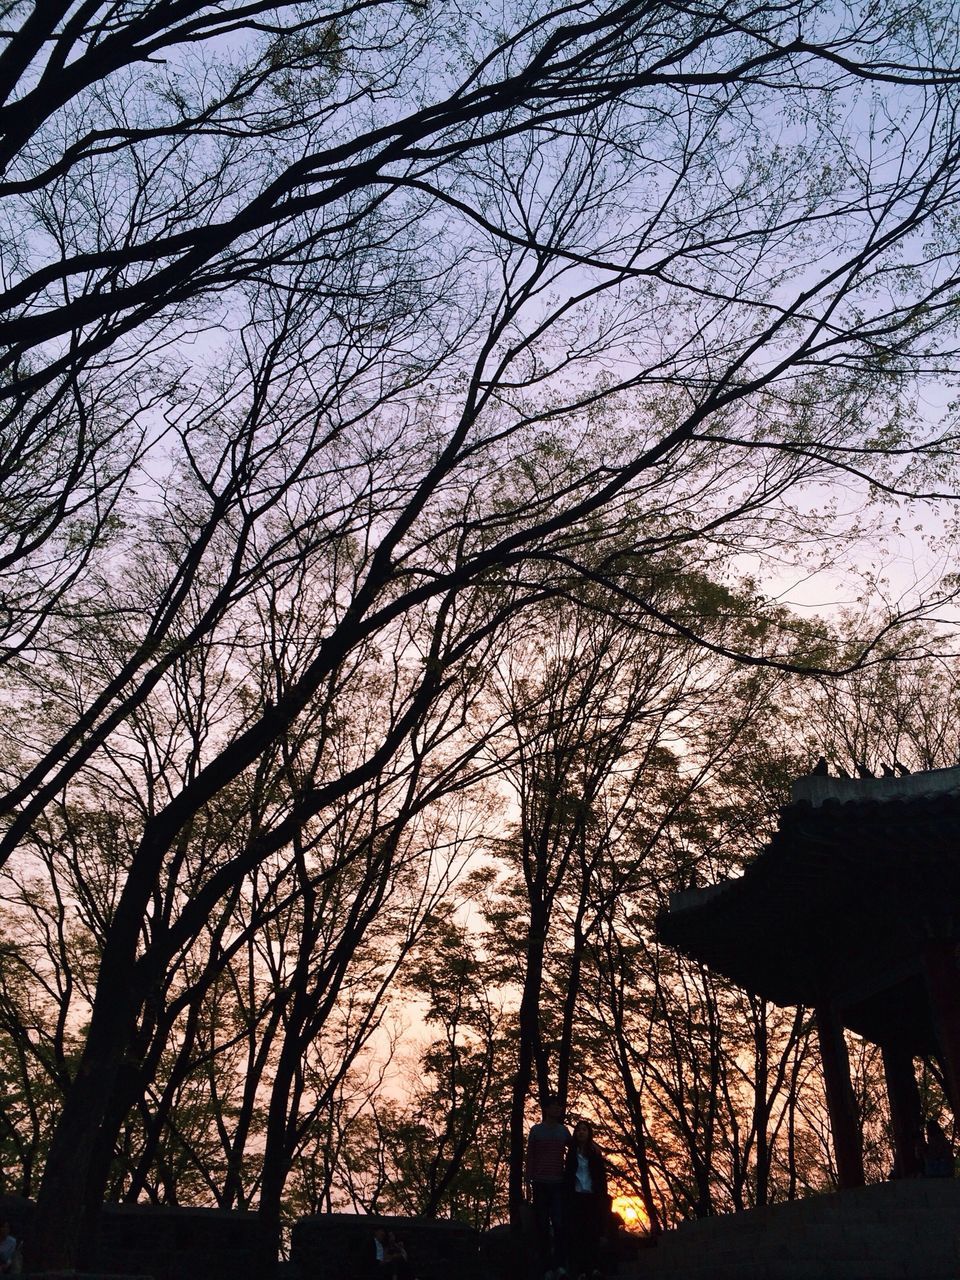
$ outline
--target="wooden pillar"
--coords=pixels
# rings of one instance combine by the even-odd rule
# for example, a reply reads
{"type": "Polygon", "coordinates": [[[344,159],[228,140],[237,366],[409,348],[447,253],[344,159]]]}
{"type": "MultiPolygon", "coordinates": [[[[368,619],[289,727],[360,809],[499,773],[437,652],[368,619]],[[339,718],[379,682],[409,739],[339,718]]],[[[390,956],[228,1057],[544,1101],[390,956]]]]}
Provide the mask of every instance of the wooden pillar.
{"type": "Polygon", "coordinates": [[[915,1075],[912,1055],[908,1047],[898,1042],[882,1045],[882,1053],[892,1126],[895,1169],[899,1177],[916,1177],[922,1170],[918,1141],[923,1131],[922,1105],[915,1075]]]}
{"type": "Polygon", "coordinates": [[[936,1036],[944,1069],[950,1104],[955,1116],[960,1119],[960,972],[957,961],[957,943],[945,940],[932,940],[927,944],[924,954],[924,970],[936,1036]]]}
{"type": "Polygon", "coordinates": [[[840,1187],[844,1188],[864,1185],[862,1143],[850,1073],[849,1060],[841,1023],[831,1005],[824,1003],[816,1007],[815,1013],[818,1031],[827,1102],[840,1187]]]}

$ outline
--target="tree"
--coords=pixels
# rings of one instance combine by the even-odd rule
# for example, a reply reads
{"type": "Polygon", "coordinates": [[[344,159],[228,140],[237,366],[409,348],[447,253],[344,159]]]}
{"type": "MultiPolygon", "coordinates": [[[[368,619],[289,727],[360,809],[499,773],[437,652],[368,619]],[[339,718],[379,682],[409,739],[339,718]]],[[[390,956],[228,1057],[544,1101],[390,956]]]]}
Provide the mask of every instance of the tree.
{"type": "MultiPolygon", "coordinates": [[[[465,675],[426,707],[401,752],[342,805],[328,807],[321,822],[304,823],[287,846],[258,862],[230,893],[212,895],[204,924],[169,945],[184,915],[209,891],[209,883],[274,813],[283,812],[315,775],[318,752],[328,753],[345,773],[373,740],[390,731],[390,706],[409,677],[409,639],[400,633],[397,651],[340,671],[338,726],[316,724],[308,717],[228,793],[172,849],[162,885],[156,886],[139,948],[141,964],[162,957],[127,1057],[115,1074],[110,1102],[120,1150],[111,1138],[95,1153],[115,1197],[134,1198],[149,1186],[154,1197],[175,1204],[191,1186],[229,1206],[241,1197],[240,1166],[252,1137],[260,1149],[246,1174],[246,1195],[256,1188],[260,1213],[278,1229],[287,1171],[354,1058],[377,1025],[382,994],[471,843],[453,820],[465,771],[484,744],[485,731],[465,733],[485,655],[475,646],[471,653],[472,681],[465,675]],[[224,1068],[236,1043],[246,1046],[239,1109],[234,1115],[224,1068]],[[324,1082],[312,1064],[330,1027],[335,1046],[324,1082]],[[215,1080],[214,1105],[198,1106],[197,1097],[215,1080]],[[379,946],[365,937],[376,918],[379,946]],[[253,1126],[266,1093],[269,1102],[255,1132],[253,1126]]],[[[90,927],[86,954],[102,958],[119,891],[117,870],[125,865],[154,804],[193,774],[206,734],[215,732],[239,673],[239,654],[232,644],[225,662],[198,648],[168,673],[166,688],[141,707],[125,740],[82,779],[86,800],[34,832],[36,854],[45,866],[61,932],[71,904],[85,904],[90,927]]],[[[63,989],[78,987],[76,969],[48,945],[48,964],[63,989]]],[[[297,613],[271,630],[277,646],[296,648],[297,613]]],[[[260,701],[255,670],[241,690],[240,706],[260,701]]],[[[39,910],[36,888],[22,885],[22,905],[39,910]]],[[[89,983],[76,994],[85,1012],[91,996],[89,983]]],[[[474,767],[469,780],[475,791],[483,770],[474,767]]],[[[77,1016],[63,1000],[60,1021],[77,1016]]],[[[7,867],[15,880],[21,859],[7,867]]]]}
{"type": "Polygon", "coordinates": [[[469,878],[457,893],[464,901],[448,901],[425,928],[402,982],[402,992],[413,998],[432,1037],[425,1043],[413,1037],[399,1037],[396,1050],[409,1058],[390,1097],[374,1100],[354,1121],[354,1132],[347,1135],[346,1149],[351,1201],[366,1212],[391,1212],[468,1221],[481,1230],[502,1219],[505,1208],[503,1176],[507,1158],[509,1099],[503,1085],[503,1073],[510,1070],[514,1047],[510,1024],[493,1001],[497,983],[489,963],[478,955],[478,940],[455,919],[476,892],[487,888],[489,872],[469,878]]]}
{"type": "Polygon", "coordinates": [[[599,599],[547,606],[538,610],[536,631],[516,638],[505,657],[497,692],[510,733],[511,748],[503,764],[503,777],[514,793],[519,816],[500,853],[509,871],[498,902],[487,908],[493,948],[519,988],[517,1063],[513,1075],[510,1120],[510,1205],[514,1218],[523,1200],[524,1123],[531,1083],[540,1102],[552,1094],[567,1102],[583,964],[591,934],[601,913],[601,864],[609,861],[631,809],[644,766],[672,719],[677,718],[697,654],[665,630],[638,627],[636,618],[616,614],[599,599]]]}
{"type": "MultiPolygon", "coordinates": [[[[933,10],[904,19],[897,5],[839,18],[804,0],[773,10],[611,4],[576,14],[544,4],[491,29],[486,15],[405,7],[183,3],[16,7],[0,61],[0,198],[5,202],[0,330],[7,698],[30,725],[8,767],[0,859],[22,846],[58,799],[112,751],[173,666],[207,645],[248,645],[279,678],[251,705],[238,700],[202,743],[192,772],[146,814],[106,929],[88,1035],[53,1140],[38,1203],[35,1267],[71,1266],[82,1234],[82,1207],[102,1197],[104,1164],[93,1153],[119,1131],[111,1097],[166,967],[253,869],[386,767],[507,615],[577,582],[601,580],[656,617],[648,567],[690,541],[751,551],[813,532],[813,518],[785,497],[797,483],[836,474],[898,494],[924,488],[923,456],[942,462],[951,437],[903,417],[910,381],[949,360],[955,280],[954,15],[933,10]],[[331,725],[340,714],[341,677],[401,633],[416,638],[422,664],[400,688],[387,733],[340,773],[322,750],[283,815],[271,809],[144,952],[152,904],[187,836],[278,752],[303,715],[331,725]],[[250,600],[285,599],[313,615],[294,663],[245,628],[250,600]],[[766,127],[779,105],[791,114],[788,145],[766,127]],[[90,654],[92,637],[111,636],[106,666],[90,654]]],[[[757,643],[744,659],[780,663],[784,653],[757,643]]]]}

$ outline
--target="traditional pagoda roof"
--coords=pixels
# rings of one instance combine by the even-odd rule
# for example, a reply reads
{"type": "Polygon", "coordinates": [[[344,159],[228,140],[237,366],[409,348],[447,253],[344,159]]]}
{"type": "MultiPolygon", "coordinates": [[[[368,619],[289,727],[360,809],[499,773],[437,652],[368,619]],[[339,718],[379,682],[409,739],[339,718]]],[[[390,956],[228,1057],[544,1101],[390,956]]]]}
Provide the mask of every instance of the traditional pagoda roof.
{"type": "Polygon", "coordinates": [[[921,1054],[933,1048],[933,1032],[920,972],[923,947],[930,938],[960,940],[960,771],[959,767],[891,778],[845,779],[811,775],[794,783],[792,803],[781,809],[778,832],[740,877],[675,895],[656,923],[660,940],[764,998],[784,1006],[834,1003],[847,1025],[878,1044],[895,1037],[921,1054]]]}

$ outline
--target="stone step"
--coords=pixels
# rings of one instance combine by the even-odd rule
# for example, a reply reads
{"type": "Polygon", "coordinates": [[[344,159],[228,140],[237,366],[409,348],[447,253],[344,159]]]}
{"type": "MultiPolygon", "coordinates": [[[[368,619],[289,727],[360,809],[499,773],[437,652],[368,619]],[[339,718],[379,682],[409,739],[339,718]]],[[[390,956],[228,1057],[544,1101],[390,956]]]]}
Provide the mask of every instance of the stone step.
{"type": "Polygon", "coordinates": [[[692,1267],[702,1267],[705,1263],[735,1267],[744,1263],[774,1266],[814,1263],[856,1265],[864,1269],[878,1263],[902,1269],[948,1270],[955,1279],[960,1275],[960,1254],[954,1240],[948,1239],[919,1242],[912,1249],[901,1242],[868,1242],[850,1239],[825,1243],[823,1247],[804,1248],[784,1243],[773,1249],[734,1249],[693,1251],[655,1256],[642,1263],[648,1273],[679,1274],[692,1267]]]}
{"type": "Polygon", "coordinates": [[[746,1221],[738,1231],[727,1231],[711,1234],[678,1232],[665,1234],[658,1245],[658,1252],[666,1253],[725,1249],[749,1244],[753,1248],[777,1247],[784,1242],[799,1249],[816,1245],[818,1241],[838,1244],[848,1241],[876,1242],[883,1247],[900,1242],[921,1242],[934,1238],[948,1238],[955,1241],[960,1233],[960,1216],[952,1217],[932,1214],[921,1219],[915,1217],[899,1220],[892,1218],[871,1221],[857,1220],[838,1220],[821,1223],[803,1223],[780,1225],[746,1221]]]}
{"type": "Polygon", "coordinates": [[[960,1182],[919,1181],[907,1183],[886,1184],[762,1209],[686,1223],[663,1236],[657,1246],[640,1254],[635,1273],[636,1280],[960,1280],[960,1182]]]}
{"type": "Polygon", "coordinates": [[[765,1230],[791,1229],[803,1226],[816,1226],[836,1221],[870,1223],[896,1221],[960,1220],[960,1196],[939,1202],[921,1201],[906,1202],[887,1200],[844,1206],[812,1206],[808,1210],[805,1202],[690,1221],[682,1224],[666,1235],[717,1235],[727,1232],[739,1233],[746,1221],[756,1221],[765,1230]]]}
{"type": "MultiPolygon", "coordinates": [[[[759,1259],[782,1260],[800,1260],[806,1258],[822,1258],[834,1260],[876,1260],[922,1257],[932,1262],[947,1264],[958,1256],[955,1236],[933,1237],[926,1240],[905,1241],[892,1237],[866,1239],[843,1234],[824,1241],[779,1241],[767,1248],[748,1250],[731,1247],[709,1251],[709,1258],[724,1261],[734,1261],[746,1252],[759,1259]]],[[[696,1261],[696,1254],[683,1255],[696,1261]]]]}
{"type": "Polygon", "coordinates": [[[956,1280],[958,1273],[956,1263],[932,1266],[919,1260],[896,1260],[848,1261],[819,1259],[762,1261],[756,1260],[742,1260],[735,1263],[714,1261],[688,1265],[681,1270],[662,1271],[649,1269],[642,1264],[634,1274],[634,1280],[692,1280],[956,1280]]]}
{"type": "Polygon", "coordinates": [[[741,1255],[735,1258],[714,1257],[662,1260],[657,1263],[642,1263],[636,1274],[640,1280],[692,1280],[693,1276],[716,1274],[718,1280],[721,1272],[745,1280],[813,1275],[844,1277],[860,1274],[870,1280],[879,1280],[888,1276],[895,1280],[931,1280],[940,1275],[956,1280],[959,1273],[957,1256],[955,1250],[935,1250],[913,1254],[881,1257],[848,1256],[768,1257],[741,1255]]]}

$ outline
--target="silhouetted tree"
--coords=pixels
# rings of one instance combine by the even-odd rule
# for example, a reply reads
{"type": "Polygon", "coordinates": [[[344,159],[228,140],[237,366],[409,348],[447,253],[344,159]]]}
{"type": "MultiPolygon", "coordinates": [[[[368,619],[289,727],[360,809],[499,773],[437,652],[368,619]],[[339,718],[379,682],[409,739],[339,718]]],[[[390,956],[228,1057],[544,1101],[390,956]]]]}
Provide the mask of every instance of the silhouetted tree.
{"type": "MultiPolygon", "coordinates": [[[[786,495],[799,483],[840,474],[854,486],[906,495],[924,489],[923,457],[941,464],[951,440],[902,409],[913,381],[950,363],[956,272],[955,14],[877,6],[864,15],[834,15],[808,0],[768,9],[617,3],[575,13],[546,5],[499,17],[396,4],[58,4],[11,8],[0,54],[0,511],[0,627],[8,655],[3,860],[22,849],[49,812],[117,751],[173,666],[227,646],[280,674],[198,733],[190,773],[147,804],[106,920],[89,1027],[52,1141],[38,1200],[32,1267],[72,1267],[123,1119],[121,1074],[136,1070],[168,967],[251,872],[387,766],[506,616],[534,601],[596,579],[683,634],[695,620],[665,615],[644,592],[650,563],[695,539],[718,556],[838,536],[786,495]],[[341,680],[400,631],[420,648],[414,675],[400,682],[383,733],[342,768],[322,750],[281,811],[269,805],[174,915],[155,914],[198,829],[229,809],[233,789],[258,778],[305,715],[326,728],[342,722],[341,680]],[[269,596],[311,617],[296,649],[277,655],[249,619],[269,596]]],[[[749,662],[790,662],[771,631],[737,650],[749,662]]]]}

